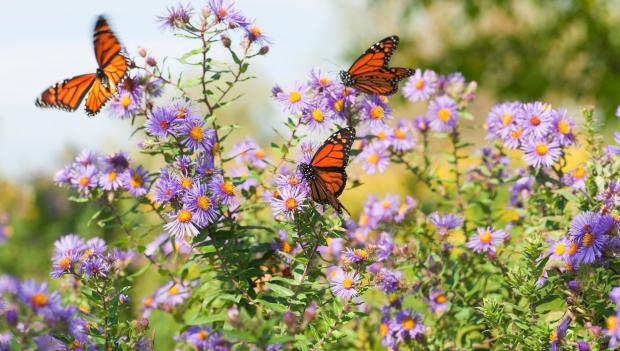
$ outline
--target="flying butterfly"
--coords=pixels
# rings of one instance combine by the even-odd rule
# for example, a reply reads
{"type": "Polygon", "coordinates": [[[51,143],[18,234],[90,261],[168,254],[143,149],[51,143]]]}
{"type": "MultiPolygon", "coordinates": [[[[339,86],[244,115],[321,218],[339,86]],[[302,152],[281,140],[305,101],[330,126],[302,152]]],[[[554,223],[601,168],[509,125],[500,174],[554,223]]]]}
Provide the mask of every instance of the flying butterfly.
{"type": "Polygon", "coordinates": [[[55,84],[46,89],[35,102],[35,106],[46,108],[57,108],[69,111],[75,111],[86,96],[85,108],[88,115],[94,117],[101,109],[116,93],[116,88],[127,75],[130,60],[122,53],[122,46],[112,31],[106,20],[103,16],[99,16],[94,29],[94,50],[98,67],[95,73],[79,75],[55,84]]]}
{"type": "Polygon", "coordinates": [[[344,85],[349,87],[353,87],[362,92],[371,94],[390,95],[397,91],[399,81],[412,75],[414,71],[408,68],[392,67],[388,67],[389,61],[399,43],[399,38],[396,36],[390,36],[374,44],[361,55],[352,65],[349,70],[340,72],[340,78],[344,85]]]}
{"type": "Polygon", "coordinates": [[[355,129],[351,127],[341,129],[330,136],[316,152],[309,163],[303,163],[299,164],[298,168],[304,179],[308,182],[311,192],[311,196],[314,201],[321,204],[330,204],[338,213],[342,213],[343,209],[348,213],[346,209],[338,199],[345,187],[347,179],[346,169],[352,144],[355,138],[355,129]]]}

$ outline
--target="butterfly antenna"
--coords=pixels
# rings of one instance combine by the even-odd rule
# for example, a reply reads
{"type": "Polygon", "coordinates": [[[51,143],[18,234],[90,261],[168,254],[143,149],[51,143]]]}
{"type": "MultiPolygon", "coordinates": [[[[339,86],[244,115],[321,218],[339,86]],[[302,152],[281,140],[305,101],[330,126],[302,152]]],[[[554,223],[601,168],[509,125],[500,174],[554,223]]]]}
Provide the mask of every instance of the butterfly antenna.
{"type": "Polygon", "coordinates": [[[324,62],[328,63],[331,68],[327,70],[327,73],[331,75],[338,75],[339,72],[344,69],[341,65],[335,62],[328,59],[323,59],[324,62]]]}

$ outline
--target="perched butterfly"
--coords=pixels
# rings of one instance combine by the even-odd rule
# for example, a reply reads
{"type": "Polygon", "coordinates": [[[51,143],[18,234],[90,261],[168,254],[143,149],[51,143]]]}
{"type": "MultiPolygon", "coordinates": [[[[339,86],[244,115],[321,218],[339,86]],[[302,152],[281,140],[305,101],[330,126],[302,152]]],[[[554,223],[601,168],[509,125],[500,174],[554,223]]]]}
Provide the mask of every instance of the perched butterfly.
{"type": "Polygon", "coordinates": [[[298,168],[304,178],[308,183],[310,187],[312,199],[321,204],[330,204],[337,212],[341,213],[343,209],[348,212],[338,199],[345,187],[347,179],[347,175],[345,169],[347,165],[352,144],[355,138],[355,129],[351,127],[341,129],[330,136],[314,155],[310,163],[301,163],[298,168]]]}
{"type": "Polygon", "coordinates": [[[101,15],[96,22],[94,33],[94,44],[95,54],[98,65],[96,73],[84,74],[57,83],[45,90],[34,104],[39,107],[52,107],[74,112],[86,96],[85,108],[88,115],[92,116],[98,113],[105,104],[116,92],[116,87],[126,76],[128,69],[128,60],[121,51],[122,47],[110,28],[105,18],[101,15]]]}
{"type": "Polygon", "coordinates": [[[348,71],[341,71],[340,76],[341,80],[345,86],[353,87],[360,91],[371,94],[390,95],[396,92],[398,88],[397,85],[399,81],[410,76],[415,72],[411,69],[396,67],[388,67],[389,61],[399,42],[398,36],[390,36],[374,44],[370,48],[355,61],[348,71]]]}

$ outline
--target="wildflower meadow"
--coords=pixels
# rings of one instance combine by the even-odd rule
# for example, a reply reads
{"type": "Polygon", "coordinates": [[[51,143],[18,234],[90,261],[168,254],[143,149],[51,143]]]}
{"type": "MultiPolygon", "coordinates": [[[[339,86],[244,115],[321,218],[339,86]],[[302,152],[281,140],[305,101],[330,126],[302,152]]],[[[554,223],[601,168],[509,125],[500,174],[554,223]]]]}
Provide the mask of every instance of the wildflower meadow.
{"type": "MultiPolygon", "coordinates": [[[[465,74],[422,67],[395,52],[398,62],[412,69],[391,95],[367,93],[320,61],[307,74],[272,83],[270,98],[287,117],[267,143],[254,139],[249,126],[226,119],[226,110],[244,103],[252,91],[239,92],[255,76],[254,63],[267,61],[278,43],[242,5],[228,0],[211,0],[162,8],[156,21],[166,34],[192,47],[190,51],[157,56],[151,48],[122,48],[129,70],[97,118],[122,119],[141,140],[131,149],[81,150],[71,155],[72,161],[48,177],[66,196],[55,202],[81,213],[70,220],[79,223],[80,233],[56,230],[53,244],[40,250],[45,278],[0,273],[0,350],[612,350],[620,341],[620,135],[608,146],[602,133],[615,117],[591,104],[573,114],[567,107],[530,99],[496,101],[482,114],[472,112],[480,86],[465,74]],[[351,146],[340,151],[346,174],[332,168],[312,168],[325,144],[343,139],[352,132],[351,146]],[[405,172],[406,187],[378,193],[372,183],[394,172],[405,172]],[[317,187],[318,170],[333,171],[344,188],[333,191],[327,180],[317,187]],[[193,69],[198,75],[171,74],[170,62],[193,69]],[[358,204],[343,195],[352,191],[364,194],[358,204]]],[[[0,250],[23,235],[12,222],[19,220],[12,210],[0,218],[0,250]]]]}

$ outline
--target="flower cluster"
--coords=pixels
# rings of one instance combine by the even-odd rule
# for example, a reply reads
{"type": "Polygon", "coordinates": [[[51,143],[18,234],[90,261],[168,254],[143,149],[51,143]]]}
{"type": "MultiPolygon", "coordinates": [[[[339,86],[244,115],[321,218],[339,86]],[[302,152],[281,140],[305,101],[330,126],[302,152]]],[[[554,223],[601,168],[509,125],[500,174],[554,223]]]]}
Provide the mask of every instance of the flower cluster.
{"type": "Polygon", "coordinates": [[[142,166],[133,167],[127,153],[122,151],[107,155],[103,155],[86,150],[84,150],[76,157],[74,162],[65,166],[62,170],[58,171],[54,177],[54,181],[60,186],[67,186],[77,190],[78,194],[83,197],[95,196],[100,193],[125,191],[132,196],[137,197],[141,197],[145,195],[150,183],[150,177],[142,166]]]}

